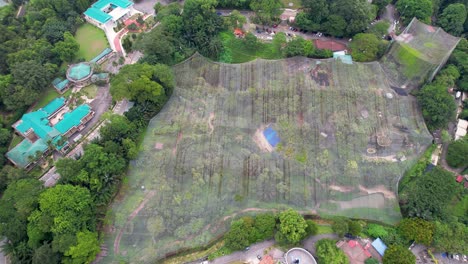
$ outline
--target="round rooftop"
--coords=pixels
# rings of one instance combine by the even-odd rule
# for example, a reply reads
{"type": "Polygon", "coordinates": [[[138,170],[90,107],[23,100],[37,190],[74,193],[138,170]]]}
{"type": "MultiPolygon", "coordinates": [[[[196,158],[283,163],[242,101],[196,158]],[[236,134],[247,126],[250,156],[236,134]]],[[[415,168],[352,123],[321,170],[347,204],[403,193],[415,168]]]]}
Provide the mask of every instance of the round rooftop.
{"type": "Polygon", "coordinates": [[[85,62],[80,63],[76,64],[70,66],[67,71],[67,77],[70,81],[75,82],[83,81],[87,79],[92,75],[93,71],[93,70],[90,64],[85,62]]]}
{"type": "Polygon", "coordinates": [[[309,252],[304,249],[300,248],[291,248],[285,255],[285,259],[287,264],[317,264],[316,260],[314,258],[309,252]]]}

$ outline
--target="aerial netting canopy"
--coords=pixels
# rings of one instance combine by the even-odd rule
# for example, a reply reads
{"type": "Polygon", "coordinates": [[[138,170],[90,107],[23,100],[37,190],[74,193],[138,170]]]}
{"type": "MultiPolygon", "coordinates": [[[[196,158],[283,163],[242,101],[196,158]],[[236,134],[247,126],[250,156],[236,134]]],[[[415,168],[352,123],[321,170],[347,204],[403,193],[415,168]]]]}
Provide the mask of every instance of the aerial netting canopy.
{"type": "Polygon", "coordinates": [[[390,86],[378,62],[345,64],[338,60],[316,60],[299,57],[276,61],[260,60],[242,64],[224,64],[212,62],[198,54],[175,66],[176,88],[174,94],[165,107],[150,123],[143,145],[144,149],[137,159],[131,163],[128,180],[113,206],[111,218],[114,222],[114,230],[108,240],[108,257],[104,260],[126,260],[133,263],[149,263],[179,250],[203,245],[223,234],[233,219],[243,214],[279,210],[291,207],[305,213],[315,213],[373,219],[393,224],[401,218],[396,197],[396,182],[432,141],[413,97],[398,95],[390,86]]]}
{"type": "Polygon", "coordinates": [[[414,18],[408,26],[399,36],[395,36],[395,40],[392,44],[389,51],[382,57],[382,67],[394,89],[400,93],[407,93],[418,86],[425,81],[431,81],[439,70],[443,67],[446,62],[458,43],[459,39],[447,33],[440,28],[427,25],[414,18]]]}

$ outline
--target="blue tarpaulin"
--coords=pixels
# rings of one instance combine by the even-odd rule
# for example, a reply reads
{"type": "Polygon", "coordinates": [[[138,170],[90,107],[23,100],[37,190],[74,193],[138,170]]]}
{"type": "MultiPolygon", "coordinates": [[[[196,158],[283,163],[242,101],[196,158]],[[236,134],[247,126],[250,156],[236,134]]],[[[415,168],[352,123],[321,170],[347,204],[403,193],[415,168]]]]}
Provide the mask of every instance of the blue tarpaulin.
{"type": "Polygon", "coordinates": [[[378,238],[372,242],[372,245],[381,256],[383,256],[385,251],[387,248],[387,247],[384,243],[380,238],[378,238]]]}
{"type": "Polygon", "coordinates": [[[275,147],[280,141],[280,139],[277,133],[273,128],[269,127],[263,131],[264,136],[272,147],[275,147]]]}

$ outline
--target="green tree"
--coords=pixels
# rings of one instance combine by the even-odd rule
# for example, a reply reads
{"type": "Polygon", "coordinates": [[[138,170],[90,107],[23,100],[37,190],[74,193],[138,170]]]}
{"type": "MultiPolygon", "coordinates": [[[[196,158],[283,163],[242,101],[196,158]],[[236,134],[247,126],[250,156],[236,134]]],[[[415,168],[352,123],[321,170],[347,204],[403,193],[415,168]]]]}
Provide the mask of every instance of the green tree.
{"type": "Polygon", "coordinates": [[[468,166],[468,137],[464,137],[450,143],[447,149],[447,154],[446,159],[448,164],[452,167],[456,168],[461,167],[463,168],[468,166]]]}
{"type": "Polygon", "coordinates": [[[428,246],[432,243],[432,239],[434,230],[434,226],[433,223],[424,220],[419,218],[404,218],[398,225],[398,230],[406,239],[415,241],[416,243],[423,244],[428,246]]]}
{"type": "Polygon", "coordinates": [[[468,226],[464,224],[459,222],[445,223],[438,221],[434,222],[435,228],[433,239],[433,245],[437,251],[442,252],[460,252],[464,254],[468,254],[468,242],[466,238],[468,235],[468,226]]]}
{"type": "Polygon", "coordinates": [[[366,259],[364,263],[365,264],[379,264],[379,261],[376,259],[371,257],[371,258],[366,259]]]}
{"type": "Polygon", "coordinates": [[[373,34],[379,39],[383,36],[388,34],[388,30],[390,26],[390,24],[388,21],[384,20],[380,21],[371,26],[367,31],[367,33],[373,34]]]}
{"type": "Polygon", "coordinates": [[[386,264],[415,264],[416,262],[416,258],[411,251],[407,248],[397,244],[392,244],[394,245],[391,245],[387,248],[383,257],[383,263],[386,264]]]}
{"type": "Polygon", "coordinates": [[[245,47],[250,50],[256,50],[259,43],[257,37],[253,34],[249,32],[249,33],[246,34],[244,39],[245,47]]]}
{"type": "Polygon", "coordinates": [[[344,36],[347,24],[345,20],[342,16],[336,15],[330,15],[325,23],[323,23],[322,28],[325,32],[333,36],[340,37],[344,36]]]}
{"type": "Polygon", "coordinates": [[[333,232],[337,234],[338,236],[342,237],[349,231],[348,222],[346,219],[339,217],[338,217],[333,220],[332,228],[333,232]]]}
{"type": "Polygon", "coordinates": [[[387,236],[388,234],[387,230],[382,226],[381,225],[373,224],[368,224],[366,227],[365,233],[374,238],[383,238],[387,236]]]}
{"type": "Polygon", "coordinates": [[[94,213],[94,203],[93,203],[88,189],[76,186],[68,185],[56,185],[40,194],[39,199],[39,208],[28,218],[29,222],[28,227],[28,235],[36,230],[40,230],[45,233],[49,231],[55,234],[73,233],[93,226],[90,226],[94,213]]]}
{"type": "Polygon", "coordinates": [[[352,221],[352,220],[348,222],[349,233],[354,236],[358,236],[361,232],[362,231],[362,227],[359,221],[352,221]]]}
{"type": "Polygon", "coordinates": [[[45,243],[35,250],[34,249],[34,253],[32,257],[32,264],[41,264],[45,263],[56,264],[60,263],[60,258],[59,254],[56,253],[58,252],[54,252],[50,243],[46,242],[45,243]]]}
{"type": "Polygon", "coordinates": [[[250,245],[249,237],[252,230],[251,226],[248,226],[243,219],[239,219],[241,220],[233,221],[231,224],[230,230],[225,234],[224,238],[226,247],[227,247],[232,250],[238,250],[243,249],[249,245],[250,245]]]}
{"type": "Polygon", "coordinates": [[[318,232],[318,226],[314,221],[310,220],[306,220],[307,228],[306,227],[306,232],[308,236],[316,235],[318,232]]]}
{"type": "Polygon", "coordinates": [[[272,214],[267,213],[265,214],[260,214],[256,215],[253,227],[256,231],[255,233],[258,234],[258,238],[257,236],[255,243],[257,241],[261,241],[272,238],[274,235],[275,228],[276,224],[276,217],[272,214]]]}
{"type": "Polygon", "coordinates": [[[316,254],[320,263],[323,264],[345,264],[349,263],[349,261],[346,255],[345,255],[343,251],[336,247],[336,241],[331,239],[320,239],[316,244],[316,254]]]}
{"type": "Polygon", "coordinates": [[[396,7],[398,10],[404,23],[407,24],[415,17],[425,23],[430,24],[431,20],[431,16],[433,11],[433,4],[431,0],[397,0],[396,7]]]}
{"type": "Polygon", "coordinates": [[[376,12],[368,1],[364,0],[336,0],[331,2],[330,9],[330,14],[337,15],[341,17],[345,20],[346,24],[345,36],[352,36],[356,34],[364,31],[369,25],[371,20],[375,18],[376,12]]]}
{"type": "Polygon", "coordinates": [[[296,38],[288,42],[285,48],[284,49],[284,55],[285,53],[286,57],[301,56],[309,57],[313,55],[315,50],[312,42],[308,40],[306,40],[301,37],[296,37],[296,38]]]}
{"type": "Polygon", "coordinates": [[[359,33],[353,37],[353,41],[349,44],[352,51],[352,55],[354,60],[364,62],[376,60],[380,42],[378,38],[373,34],[363,33],[359,33]]]}
{"type": "Polygon", "coordinates": [[[461,34],[464,30],[463,26],[467,18],[467,13],[466,6],[461,3],[454,3],[456,4],[451,4],[446,7],[440,15],[438,20],[438,24],[446,31],[451,34],[457,36],[461,34]]]}
{"type": "Polygon", "coordinates": [[[436,167],[432,171],[428,172],[417,178],[408,185],[400,195],[403,212],[410,217],[418,217],[426,220],[441,219],[446,218],[446,210],[447,206],[452,200],[454,196],[462,190],[462,186],[454,181],[454,175],[450,172],[443,170],[442,168],[436,167]]]}
{"type": "Polygon", "coordinates": [[[304,0],[300,1],[302,2],[303,9],[307,15],[307,18],[311,20],[314,24],[321,24],[325,19],[329,17],[329,5],[326,0],[304,0]]]}
{"type": "Polygon", "coordinates": [[[250,4],[250,8],[256,13],[256,16],[261,24],[267,25],[272,23],[281,13],[281,2],[278,0],[251,0],[250,4]]]}
{"type": "Polygon", "coordinates": [[[445,127],[449,121],[454,119],[455,115],[456,105],[452,96],[448,94],[447,90],[444,86],[433,84],[429,84],[423,86],[421,90],[418,93],[417,97],[422,109],[423,115],[426,121],[427,126],[431,131],[440,128],[445,127]]]}
{"type": "Polygon", "coordinates": [[[296,211],[292,209],[287,209],[289,210],[284,211],[279,214],[279,230],[278,230],[287,241],[289,243],[293,244],[297,243],[303,239],[307,233],[306,232],[307,224],[302,215],[301,215],[296,211]]]}
{"type": "Polygon", "coordinates": [[[69,251],[66,251],[64,255],[69,257],[64,260],[64,263],[79,264],[86,263],[91,263],[96,257],[97,253],[99,253],[100,249],[99,241],[97,232],[91,232],[87,230],[86,231],[78,232],[76,235],[76,241],[77,241],[76,245],[70,247],[69,251]]]}
{"type": "Polygon", "coordinates": [[[71,33],[67,31],[67,32],[64,33],[64,40],[56,43],[54,49],[54,50],[59,56],[62,61],[68,62],[72,61],[78,51],[80,46],[71,33]]]}

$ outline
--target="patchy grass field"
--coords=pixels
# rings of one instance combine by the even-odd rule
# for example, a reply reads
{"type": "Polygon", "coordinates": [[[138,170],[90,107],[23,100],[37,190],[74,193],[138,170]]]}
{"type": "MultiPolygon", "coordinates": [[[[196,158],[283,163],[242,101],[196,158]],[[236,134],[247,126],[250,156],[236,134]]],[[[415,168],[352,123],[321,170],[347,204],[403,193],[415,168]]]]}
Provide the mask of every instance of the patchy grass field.
{"type": "Polygon", "coordinates": [[[333,229],[332,231],[331,225],[318,225],[318,230],[317,234],[319,235],[320,234],[331,234],[333,233],[333,229]]]}
{"type": "Polygon", "coordinates": [[[43,94],[41,98],[40,97],[38,101],[36,104],[32,109],[32,111],[38,110],[38,109],[43,107],[49,103],[52,100],[60,96],[67,97],[71,94],[71,89],[67,90],[64,94],[59,94],[54,88],[50,87],[43,93],[43,94]]]}
{"type": "Polygon", "coordinates": [[[235,37],[231,32],[222,32],[221,37],[225,49],[224,51],[226,60],[221,59],[223,62],[236,63],[241,63],[251,61],[257,58],[270,59],[279,59],[283,58],[283,57],[279,49],[275,48],[273,44],[269,43],[263,43],[259,41],[258,45],[256,49],[252,49],[248,48],[246,44],[244,39],[240,39],[235,37]]]}
{"type": "Polygon", "coordinates": [[[281,0],[282,3],[285,8],[297,9],[302,7],[301,5],[301,1],[299,0],[281,0]],[[291,6],[288,4],[292,3],[293,5],[291,6]]]}
{"type": "Polygon", "coordinates": [[[87,86],[82,89],[82,92],[90,99],[95,98],[97,94],[98,88],[96,85],[92,84],[92,85],[87,86]]]}
{"type": "Polygon", "coordinates": [[[75,37],[77,41],[80,45],[80,49],[76,55],[76,58],[83,58],[88,61],[95,57],[107,47],[109,46],[108,42],[104,33],[102,30],[90,24],[87,23],[78,28],[75,37]]]}

